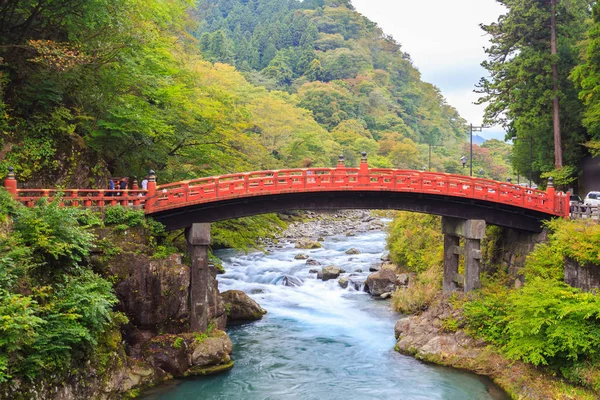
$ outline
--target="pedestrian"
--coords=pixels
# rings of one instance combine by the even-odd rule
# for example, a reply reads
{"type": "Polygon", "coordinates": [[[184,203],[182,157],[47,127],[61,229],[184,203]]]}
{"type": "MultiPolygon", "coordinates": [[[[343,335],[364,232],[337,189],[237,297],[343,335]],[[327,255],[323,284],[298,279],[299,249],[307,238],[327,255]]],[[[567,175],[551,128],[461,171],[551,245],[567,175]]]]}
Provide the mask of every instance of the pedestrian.
{"type": "Polygon", "coordinates": [[[143,190],[147,190],[148,182],[148,177],[145,177],[142,181],[141,183],[142,189],[143,190]]]}
{"type": "MultiPolygon", "coordinates": [[[[119,183],[119,189],[123,190],[127,189],[127,182],[126,178],[122,178],[119,183]]],[[[125,194],[124,192],[121,192],[117,195],[121,196],[125,194]]]]}
{"type": "Polygon", "coordinates": [[[107,194],[107,196],[113,196],[114,194],[115,185],[113,180],[111,177],[109,180],[108,189],[110,190],[107,194]]]}

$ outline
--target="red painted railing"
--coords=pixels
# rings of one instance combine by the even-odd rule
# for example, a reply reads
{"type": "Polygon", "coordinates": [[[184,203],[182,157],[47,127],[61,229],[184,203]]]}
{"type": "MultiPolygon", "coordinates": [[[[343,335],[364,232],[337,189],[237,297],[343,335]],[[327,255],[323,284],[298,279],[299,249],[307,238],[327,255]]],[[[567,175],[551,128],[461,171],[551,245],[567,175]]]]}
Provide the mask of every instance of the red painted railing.
{"type": "Polygon", "coordinates": [[[252,172],[203,178],[157,186],[153,175],[148,184],[148,190],[36,189],[18,189],[11,170],[4,186],[22,203],[31,206],[41,197],[52,199],[61,193],[64,206],[104,207],[108,205],[143,206],[147,214],[198,204],[248,197],[306,192],[367,191],[406,192],[439,195],[481,200],[518,207],[567,218],[569,214],[569,197],[561,192],[556,193],[551,183],[546,191],[535,190],[505,182],[441,173],[391,169],[369,169],[364,159],[359,168],[346,168],[340,163],[337,168],[290,169],[252,172]]]}

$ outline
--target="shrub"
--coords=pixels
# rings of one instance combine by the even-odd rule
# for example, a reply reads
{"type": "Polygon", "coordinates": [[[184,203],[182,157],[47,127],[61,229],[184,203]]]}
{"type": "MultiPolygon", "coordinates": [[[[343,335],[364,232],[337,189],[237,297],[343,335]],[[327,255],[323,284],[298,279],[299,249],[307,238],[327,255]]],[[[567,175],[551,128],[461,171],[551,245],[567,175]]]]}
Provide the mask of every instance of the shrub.
{"type": "Polygon", "coordinates": [[[408,288],[400,288],[395,291],[392,296],[392,306],[394,310],[407,314],[413,314],[421,312],[427,309],[434,300],[436,296],[440,291],[442,286],[442,269],[440,265],[435,265],[423,272],[416,277],[415,282],[411,284],[408,288]]]}
{"type": "Polygon", "coordinates": [[[424,271],[433,266],[442,265],[443,259],[443,237],[441,231],[441,218],[437,216],[406,212],[399,212],[389,226],[389,235],[387,241],[387,245],[390,251],[390,258],[394,263],[411,271],[418,272],[424,271]]]}

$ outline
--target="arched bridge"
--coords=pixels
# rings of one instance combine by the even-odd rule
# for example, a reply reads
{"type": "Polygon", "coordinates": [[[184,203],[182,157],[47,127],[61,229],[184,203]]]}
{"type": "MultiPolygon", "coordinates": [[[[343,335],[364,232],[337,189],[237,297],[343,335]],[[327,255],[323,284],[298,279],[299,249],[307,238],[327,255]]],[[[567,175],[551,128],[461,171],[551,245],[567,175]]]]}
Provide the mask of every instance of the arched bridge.
{"type": "Polygon", "coordinates": [[[569,217],[569,197],[555,190],[550,182],[546,191],[535,190],[509,183],[460,175],[409,170],[369,168],[364,156],[359,168],[346,168],[341,158],[336,168],[292,169],[250,172],[203,178],[156,186],[156,176],[152,173],[146,190],[140,190],[134,182],[133,189],[122,190],[62,189],[18,189],[12,170],[5,181],[6,188],[22,203],[32,206],[39,197],[52,198],[61,192],[64,206],[102,207],[117,204],[144,208],[146,214],[163,223],[170,230],[188,227],[194,223],[211,222],[245,216],[296,209],[390,209],[414,211],[464,219],[484,220],[490,224],[532,231],[541,231],[541,220],[556,217],[569,217]]]}
{"type": "Polygon", "coordinates": [[[293,209],[340,209],[349,208],[406,210],[441,215],[444,238],[444,291],[454,291],[461,285],[466,292],[480,287],[480,241],[484,238],[486,223],[534,232],[540,231],[543,220],[555,217],[569,218],[569,199],[564,193],[556,192],[550,180],[546,191],[534,190],[509,183],[449,174],[408,170],[369,168],[364,152],[359,168],[346,168],[342,157],[336,168],[293,169],[251,172],[203,178],[157,186],[155,174],[151,172],[146,190],[140,190],[135,182],[131,189],[100,190],[92,189],[19,189],[12,168],[4,182],[6,189],[19,201],[31,207],[42,196],[51,199],[60,195],[62,206],[103,207],[117,204],[145,209],[146,214],[165,224],[168,229],[186,228],[186,236],[191,259],[190,278],[190,326],[193,331],[203,331],[207,329],[211,299],[208,288],[215,284],[214,272],[209,269],[208,248],[210,244],[210,222],[232,218],[293,209]],[[464,274],[459,274],[459,256],[464,257],[464,274]]]}

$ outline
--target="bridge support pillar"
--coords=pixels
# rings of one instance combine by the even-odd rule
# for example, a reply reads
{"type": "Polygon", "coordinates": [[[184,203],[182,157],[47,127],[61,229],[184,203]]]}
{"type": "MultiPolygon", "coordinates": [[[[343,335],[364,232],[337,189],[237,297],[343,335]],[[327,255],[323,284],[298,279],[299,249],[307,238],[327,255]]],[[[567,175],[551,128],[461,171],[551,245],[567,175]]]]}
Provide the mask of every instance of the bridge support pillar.
{"type": "Polygon", "coordinates": [[[480,261],[481,257],[480,246],[480,242],[485,236],[485,232],[486,224],[485,220],[467,220],[456,218],[442,217],[442,231],[444,235],[444,279],[443,288],[444,292],[450,292],[456,290],[458,281],[462,283],[465,292],[480,288],[480,261]],[[458,259],[459,255],[463,255],[465,259],[465,273],[463,277],[458,274],[458,259]],[[460,238],[464,239],[464,247],[459,246],[460,238]]]}
{"type": "Polygon", "coordinates": [[[191,227],[186,229],[186,235],[188,251],[191,259],[190,272],[189,308],[190,330],[193,332],[203,332],[207,330],[208,325],[210,302],[209,304],[210,288],[209,281],[211,278],[208,262],[208,251],[210,243],[210,223],[195,223],[191,227]]]}

